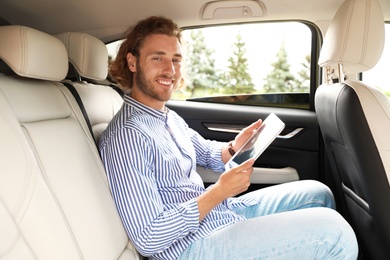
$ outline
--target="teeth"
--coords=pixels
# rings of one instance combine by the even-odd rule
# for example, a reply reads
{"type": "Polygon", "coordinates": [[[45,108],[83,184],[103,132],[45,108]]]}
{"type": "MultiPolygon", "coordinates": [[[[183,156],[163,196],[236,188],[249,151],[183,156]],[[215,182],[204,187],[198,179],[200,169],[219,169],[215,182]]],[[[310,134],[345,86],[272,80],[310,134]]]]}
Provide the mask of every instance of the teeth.
{"type": "Polygon", "coordinates": [[[161,84],[168,85],[172,84],[172,81],[162,80],[157,81],[161,84]]]}

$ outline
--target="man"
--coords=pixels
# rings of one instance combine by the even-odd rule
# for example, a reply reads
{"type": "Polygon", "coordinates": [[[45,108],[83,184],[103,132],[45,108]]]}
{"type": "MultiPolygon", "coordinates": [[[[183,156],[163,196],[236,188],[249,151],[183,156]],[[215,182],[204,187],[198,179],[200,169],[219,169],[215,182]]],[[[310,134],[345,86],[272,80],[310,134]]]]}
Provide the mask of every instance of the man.
{"type": "Polygon", "coordinates": [[[355,236],[351,228],[334,209],[334,200],[330,190],[319,182],[303,181],[280,185],[252,192],[237,198],[232,197],[247,190],[254,160],[248,160],[237,167],[223,173],[217,183],[206,190],[200,177],[196,172],[196,164],[218,171],[224,171],[224,165],[235,151],[261,123],[261,119],[246,128],[231,142],[227,143],[206,140],[188,126],[182,118],[165,106],[173,91],[183,83],[181,72],[182,61],[181,32],[174,22],[163,17],[150,17],[131,27],[111,68],[111,73],[126,91],[124,105],[112,121],[99,141],[99,149],[107,172],[109,183],[117,208],[129,237],[140,253],[154,259],[357,259],[357,245],[355,236]]]}

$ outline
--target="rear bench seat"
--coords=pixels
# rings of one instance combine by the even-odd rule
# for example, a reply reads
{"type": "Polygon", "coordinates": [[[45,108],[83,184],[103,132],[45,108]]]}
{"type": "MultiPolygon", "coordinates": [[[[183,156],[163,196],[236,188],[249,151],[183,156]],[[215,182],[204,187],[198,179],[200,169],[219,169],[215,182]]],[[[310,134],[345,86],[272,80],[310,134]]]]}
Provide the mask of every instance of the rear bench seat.
{"type": "Polygon", "coordinates": [[[68,62],[66,50],[63,44],[54,37],[30,28],[19,26],[1,26],[0,31],[0,58],[16,74],[10,75],[9,68],[0,73],[0,231],[0,259],[7,259],[122,259],[139,259],[139,256],[129,241],[117,213],[106,182],[106,176],[92,137],[76,101],[67,88],[59,82],[65,77],[68,69],[68,62]]]}
{"type": "Polygon", "coordinates": [[[108,54],[107,49],[104,43],[98,39],[88,34],[77,32],[67,32],[55,36],[62,41],[67,49],[70,67],[69,71],[74,72],[76,80],[67,80],[65,82],[74,86],[78,93],[86,110],[95,140],[97,141],[101,134],[106,128],[108,124],[123,104],[123,99],[119,93],[111,87],[104,85],[97,84],[97,82],[106,80],[108,72],[108,54]]]}

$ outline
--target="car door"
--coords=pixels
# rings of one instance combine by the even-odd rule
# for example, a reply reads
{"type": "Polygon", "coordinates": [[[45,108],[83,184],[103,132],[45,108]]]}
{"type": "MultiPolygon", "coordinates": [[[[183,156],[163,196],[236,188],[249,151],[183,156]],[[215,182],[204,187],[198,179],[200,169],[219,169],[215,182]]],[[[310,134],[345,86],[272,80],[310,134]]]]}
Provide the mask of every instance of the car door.
{"type": "MultiPolygon", "coordinates": [[[[257,188],[265,185],[274,184],[303,179],[320,179],[320,158],[321,154],[320,149],[320,137],[315,112],[308,110],[246,106],[242,105],[218,104],[189,101],[169,101],[168,106],[184,118],[190,127],[200,133],[204,138],[214,140],[227,142],[233,140],[238,131],[260,118],[264,120],[271,112],[275,113],[286,125],[285,129],[255,162],[255,168],[252,178],[252,188],[257,188]]],[[[197,169],[206,183],[214,183],[218,178],[220,174],[201,168],[197,169]]]]}

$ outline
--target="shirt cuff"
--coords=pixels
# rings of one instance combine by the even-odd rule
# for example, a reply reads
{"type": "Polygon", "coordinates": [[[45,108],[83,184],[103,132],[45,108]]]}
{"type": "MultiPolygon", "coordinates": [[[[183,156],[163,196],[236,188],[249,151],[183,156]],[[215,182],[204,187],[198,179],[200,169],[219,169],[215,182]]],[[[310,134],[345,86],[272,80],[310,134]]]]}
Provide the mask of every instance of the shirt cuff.
{"type": "Polygon", "coordinates": [[[210,154],[212,169],[217,172],[224,172],[225,170],[224,164],[222,158],[222,147],[227,143],[222,142],[218,142],[214,141],[215,143],[210,150],[210,154]]]}
{"type": "Polygon", "coordinates": [[[199,226],[199,214],[200,216],[198,205],[196,199],[197,198],[194,198],[182,204],[182,208],[180,212],[189,232],[194,233],[198,230],[199,226]]]}

